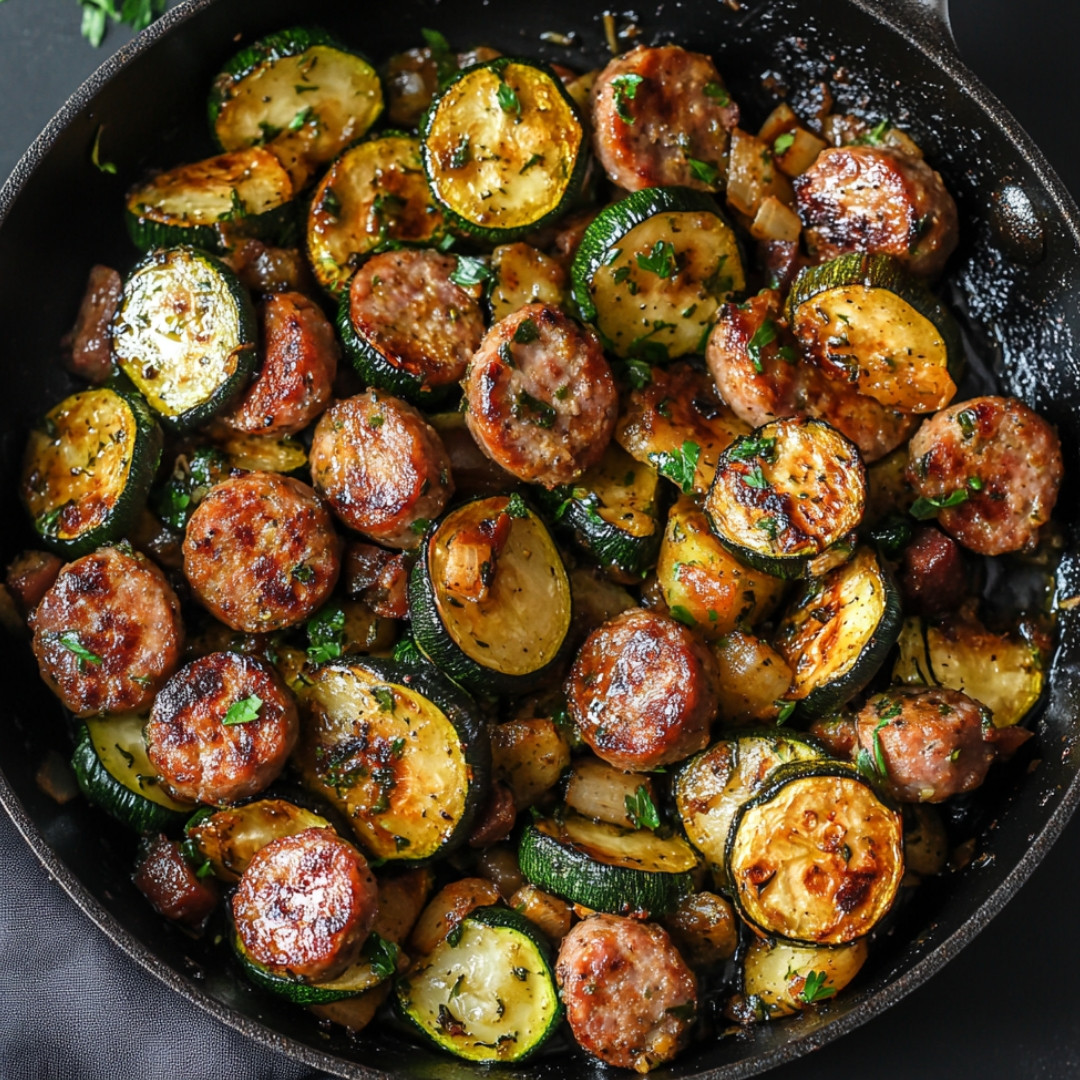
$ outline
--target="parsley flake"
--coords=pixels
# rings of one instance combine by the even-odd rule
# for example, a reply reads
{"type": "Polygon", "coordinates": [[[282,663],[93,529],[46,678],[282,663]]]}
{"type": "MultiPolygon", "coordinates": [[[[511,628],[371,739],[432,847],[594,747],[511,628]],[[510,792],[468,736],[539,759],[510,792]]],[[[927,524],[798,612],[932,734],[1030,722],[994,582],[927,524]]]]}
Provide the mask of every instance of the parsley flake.
{"type": "Polygon", "coordinates": [[[456,268],[449,276],[449,280],[462,287],[467,287],[481,284],[492,277],[492,272],[490,268],[482,258],[465,255],[458,255],[456,268]]]}
{"type": "Polygon", "coordinates": [[[643,784],[638,786],[633,796],[627,795],[624,801],[627,816],[635,829],[647,828],[656,830],[660,824],[659,814],[646,786],[643,784]]]}
{"type": "Polygon", "coordinates": [[[701,182],[711,186],[715,184],[719,175],[719,169],[717,165],[709,162],[688,157],[687,160],[692,176],[701,182]]]}
{"type": "Polygon", "coordinates": [[[382,937],[377,932],[370,932],[365,949],[374,975],[381,980],[387,979],[395,974],[400,951],[399,945],[382,937]]]}
{"type": "Polygon", "coordinates": [[[499,84],[496,96],[501,109],[507,113],[516,113],[520,120],[522,110],[520,100],[514,88],[504,81],[499,84]]]}
{"type": "Polygon", "coordinates": [[[639,268],[652,273],[663,279],[668,279],[674,276],[677,272],[676,258],[673,244],[668,241],[656,241],[648,255],[636,254],[636,261],[639,268]]]}
{"type": "Polygon", "coordinates": [[[766,319],[753,335],[747,345],[747,353],[755,369],[759,374],[764,371],[761,356],[762,350],[777,339],[778,334],[776,324],[770,319],[766,319]]]}
{"type": "Polygon", "coordinates": [[[701,452],[700,446],[693,441],[685,441],[678,450],[670,452],[657,452],[649,455],[649,459],[657,468],[659,473],[676,483],[685,494],[692,493],[695,474],[701,452]]]}
{"type": "Polygon", "coordinates": [[[232,726],[251,722],[257,720],[263,701],[259,696],[253,694],[246,698],[233,702],[228,709],[222,723],[227,726],[232,726]]]}
{"type": "Polygon", "coordinates": [[[611,82],[616,113],[623,122],[630,124],[635,124],[635,118],[628,110],[627,103],[635,99],[639,86],[644,80],[643,76],[633,73],[626,73],[614,77],[611,82]]]}
{"type": "Polygon", "coordinates": [[[528,517],[529,513],[528,507],[522,497],[518,492],[514,492],[509,497],[505,512],[512,518],[522,519],[528,517]]]}
{"type": "Polygon", "coordinates": [[[77,631],[66,631],[59,634],[58,639],[60,645],[70,652],[77,658],[79,671],[83,670],[86,663],[97,665],[102,664],[102,658],[83,646],[77,631]]]}
{"type": "Polygon", "coordinates": [[[345,614],[343,608],[333,605],[328,605],[319,611],[307,624],[307,634],[310,642],[307,651],[308,659],[315,665],[340,657],[343,651],[345,636],[345,614]]]}
{"type": "Polygon", "coordinates": [[[827,972],[823,971],[819,972],[810,971],[806,976],[803,988],[799,995],[805,1003],[810,1004],[830,998],[837,993],[836,987],[826,986],[827,972]]]}
{"type": "Polygon", "coordinates": [[[773,146],[773,153],[778,156],[783,154],[793,146],[795,139],[795,135],[791,132],[785,132],[777,137],[774,141],[773,146]]]}
{"type": "Polygon", "coordinates": [[[921,497],[917,498],[910,508],[909,513],[918,520],[925,520],[935,517],[939,510],[959,505],[969,500],[969,492],[966,488],[956,490],[945,496],[921,497]]]}

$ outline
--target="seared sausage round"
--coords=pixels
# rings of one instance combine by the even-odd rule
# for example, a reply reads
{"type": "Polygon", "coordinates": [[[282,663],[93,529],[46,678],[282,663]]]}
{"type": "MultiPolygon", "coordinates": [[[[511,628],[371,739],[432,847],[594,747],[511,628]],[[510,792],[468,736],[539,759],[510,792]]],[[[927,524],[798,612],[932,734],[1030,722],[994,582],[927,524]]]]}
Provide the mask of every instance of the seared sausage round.
{"type": "Polygon", "coordinates": [[[62,560],[54,554],[38,550],[24,550],[11,562],[6,571],[5,584],[24,616],[34,609],[48,590],[55,582],[63,566],[62,560]]]}
{"type": "Polygon", "coordinates": [[[169,792],[179,800],[219,805],[230,804],[262,791],[281,773],[299,735],[297,705],[272,666],[259,658],[235,652],[212,652],[179,669],[157,696],[145,729],[148,756],[169,792]]]}
{"type": "Polygon", "coordinates": [[[200,878],[184,857],[179,842],[169,839],[162,833],[145,841],[133,879],[135,885],[157,912],[167,918],[194,927],[202,926],[216,906],[218,897],[216,881],[212,878],[200,878]]]}
{"type": "Polygon", "coordinates": [[[926,163],[890,148],[866,146],[845,146],[823,150],[813,165],[794,181],[798,213],[804,225],[807,244],[812,255],[823,261],[850,252],[885,253],[900,259],[914,273],[932,277],[940,273],[958,241],[958,220],[955,202],[939,176],[926,163]]]}
{"type": "Polygon", "coordinates": [[[625,771],[645,771],[686,758],[707,745],[710,727],[719,707],[714,659],[685,626],[658,612],[633,607],[591,633],[575,660],[566,687],[568,708],[584,739],[600,758],[625,771]]]}
{"type": "Polygon", "coordinates": [[[982,555],[996,555],[1035,547],[1040,527],[1050,519],[1064,474],[1060,442],[1053,426],[1017,399],[988,395],[951,406],[923,422],[909,444],[908,479],[917,497],[956,503],[938,510],[938,521],[943,529],[968,549],[982,555]]]}
{"type": "Polygon", "coordinates": [[[61,342],[68,369],[93,383],[103,383],[113,370],[111,342],[111,324],[121,301],[123,290],[123,281],[118,271],[103,265],[95,265],[91,270],[86,288],[73,329],[61,342]]]}
{"type": "Polygon", "coordinates": [[[234,429],[252,434],[287,435],[299,432],[321,413],[330,398],[339,360],[339,348],[331,324],[317,305],[297,292],[283,292],[267,296],[259,308],[263,357],[262,368],[236,405],[219,419],[234,429]]]}
{"type": "Polygon", "coordinates": [[[961,692],[942,688],[895,688],[871,698],[857,716],[858,748],[866,753],[877,770],[883,761],[890,790],[898,802],[938,802],[980,786],[996,754],[995,744],[985,736],[991,726],[988,710],[961,692]]]}
{"type": "Polygon", "coordinates": [[[467,426],[483,451],[501,467],[519,479],[551,488],[574,480],[602,457],[614,431],[619,401],[613,375],[595,332],[575,322],[555,306],[531,303],[493,325],[469,366],[465,384],[467,426]]]}
{"type": "Polygon", "coordinates": [[[424,530],[413,526],[438,516],[454,491],[449,458],[437,432],[414,407],[386,393],[373,389],[331,406],[316,425],[309,461],[314,485],[342,522],[378,542],[397,548],[416,547],[424,530]]]}
{"type": "Polygon", "coordinates": [[[70,711],[78,715],[138,711],[148,706],[178,665],[184,640],[179,601],[160,570],[145,557],[117,547],[104,547],[65,566],[27,621],[33,633],[33,648],[42,677],[70,711]]]}
{"type": "Polygon", "coordinates": [[[276,973],[316,982],[330,980],[345,971],[355,961],[374,921],[378,906],[377,883],[363,855],[328,828],[310,828],[293,835],[277,838],[257,851],[242,876],[232,900],[233,919],[240,939],[249,957],[276,973]]]}
{"type": "Polygon", "coordinates": [[[697,1008],[696,978],[676,949],[666,931],[657,925],[608,914],[595,914],[576,924],[562,941],[554,971],[573,1036],[583,1048],[611,1066],[645,1072],[673,1058],[684,1045],[697,1008]]]}
{"type": "Polygon", "coordinates": [[[484,334],[484,320],[479,304],[480,286],[465,288],[450,280],[457,267],[456,257],[422,249],[407,249],[374,255],[353,276],[349,296],[349,313],[355,331],[395,367],[422,380],[424,389],[439,389],[458,382],[484,334]]]}
{"type": "Polygon", "coordinates": [[[270,632],[307,619],[329,596],[339,576],[342,542],[334,531],[331,515],[308,485],[273,473],[252,472],[220,482],[206,495],[188,522],[183,547],[184,571],[198,599],[220,620],[233,629],[248,632],[270,632]]]}
{"type": "Polygon", "coordinates": [[[738,124],[739,109],[731,100],[710,57],[672,45],[637,48],[610,61],[597,78],[591,95],[595,153],[613,183],[629,191],[655,186],[678,185],[713,191],[716,185],[704,182],[689,164],[692,159],[722,168],[731,130],[738,124]]]}
{"type": "Polygon", "coordinates": [[[931,525],[922,525],[915,530],[910,542],[902,553],[897,579],[903,595],[904,611],[929,616],[942,615],[957,609],[967,596],[967,579],[963,556],[956,542],[931,525]]]}

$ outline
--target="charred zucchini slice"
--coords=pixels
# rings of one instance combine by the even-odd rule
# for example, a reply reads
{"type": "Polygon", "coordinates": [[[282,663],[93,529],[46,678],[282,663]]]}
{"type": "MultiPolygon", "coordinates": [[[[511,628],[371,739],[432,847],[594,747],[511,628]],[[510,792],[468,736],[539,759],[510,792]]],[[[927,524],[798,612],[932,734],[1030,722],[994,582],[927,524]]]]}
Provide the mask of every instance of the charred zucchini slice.
{"type": "Polygon", "coordinates": [[[511,241],[562,215],[580,189],[588,157],[582,116],[558,77],[550,68],[533,60],[503,57],[467,68],[452,79],[429,108],[421,125],[424,165],[432,193],[455,227],[493,244],[511,241]]]}
{"type": "Polygon", "coordinates": [[[902,816],[884,804],[855,768],[835,761],[791,764],[777,771],[767,788],[741,808],[730,832],[727,848],[727,867],[735,901],[744,919],[768,935],[811,946],[845,946],[868,934],[893,905],[904,872],[902,816]]]}
{"type": "Polygon", "coordinates": [[[262,148],[254,147],[165,171],[129,193],[126,204],[128,232],[136,246],[143,250],[186,243],[212,251],[224,250],[232,237],[252,237],[284,246],[293,243],[295,222],[292,179],[275,155],[262,148]]]}
{"type": "Polygon", "coordinates": [[[148,757],[143,732],[145,717],[138,714],[124,714],[107,717],[93,717],[81,724],[78,731],[72,765],[79,787],[88,800],[131,829],[143,833],[167,829],[180,824],[190,813],[192,805],[176,801],[166,794],[148,757]]]}
{"type": "Polygon", "coordinates": [[[873,551],[864,547],[849,561],[821,578],[808,580],[777,628],[776,647],[795,673],[789,697],[799,701],[803,716],[820,716],[842,705],[867,685],[900,635],[902,617],[900,595],[890,575],[873,551]]]}
{"type": "Polygon", "coordinates": [[[415,641],[422,652],[453,679],[474,690],[486,693],[522,693],[546,681],[566,642],[571,620],[571,597],[568,579],[559,552],[541,519],[518,497],[497,496],[468,502],[445,516],[427,535],[409,581],[409,607],[415,641]]]}
{"type": "Polygon", "coordinates": [[[715,535],[738,559],[764,572],[790,578],[804,575],[810,561],[847,536],[862,521],[866,498],[865,471],[857,448],[848,439],[823,421],[795,417],[771,422],[732,444],[720,457],[705,503],[705,511],[715,535]]]}
{"type": "Polygon", "coordinates": [[[432,669],[353,655],[325,663],[307,675],[299,696],[304,720],[302,738],[293,758],[305,785],[342,811],[366,851],[375,858],[413,863],[446,855],[466,839],[477,810],[487,796],[490,767],[490,744],[471,700],[432,669]]]}
{"type": "Polygon", "coordinates": [[[745,287],[745,276],[736,236],[711,196],[688,188],[645,188],[604,209],[588,226],[572,265],[573,295],[584,318],[594,323],[616,355],[660,363],[689,353],[702,353],[719,306],[745,287]]]}
{"type": "Polygon", "coordinates": [[[55,406],[30,434],[23,465],[20,494],[43,541],[59,554],[70,558],[85,554],[103,544],[123,537],[134,525],[144,506],[162,451],[162,432],[140,396],[109,386],[78,392],[55,406]]]}
{"type": "Polygon", "coordinates": [[[431,953],[418,959],[396,982],[396,999],[400,1013],[436,1046],[470,1062],[518,1062],[533,1054],[557,1028],[563,1015],[552,971],[550,949],[537,928],[518,912],[498,907],[483,907],[473,910],[431,953]]]}
{"type": "Polygon", "coordinates": [[[156,250],[144,258],[133,270],[124,285],[123,299],[112,324],[112,345],[118,363],[166,426],[178,432],[201,425],[230,404],[249,381],[255,362],[256,322],[252,302],[234,274],[216,258],[196,248],[184,246],[156,250]]]}
{"type": "Polygon", "coordinates": [[[527,879],[547,891],[590,908],[615,914],[655,917],[669,913],[683,897],[694,891],[692,875],[699,862],[692,848],[680,836],[662,836],[648,829],[629,829],[567,813],[561,818],[540,819],[526,827],[521,838],[518,855],[521,870],[527,879]]]}
{"type": "Polygon", "coordinates": [[[346,49],[324,31],[307,28],[292,28],[270,35],[237,53],[214,79],[208,107],[212,131],[223,150],[230,151],[268,144],[292,175],[299,190],[314,167],[332,160],[348,145],[363,136],[383,111],[383,93],[376,70],[362,57],[346,49]]]}
{"type": "Polygon", "coordinates": [[[851,382],[861,392],[892,408],[911,413],[933,412],[945,407],[954,397],[963,355],[958,328],[946,308],[892,256],[853,253],[801,271],[789,292],[786,317],[804,353],[828,373],[851,382]]]}
{"type": "Polygon", "coordinates": [[[760,1004],[767,1016],[773,1018],[792,1014],[833,997],[854,979],[868,956],[868,948],[864,939],[850,945],[832,948],[799,946],[786,941],[773,941],[756,938],[751,942],[744,958],[743,992],[746,999],[760,1004]]]}
{"type": "Polygon", "coordinates": [[[316,187],[307,218],[306,235],[307,253],[317,281],[334,296],[340,295],[362,259],[387,246],[435,243],[444,233],[443,216],[431,196],[422,168],[419,139],[403,133],[388,133],[348,149],[339,156],[316,187]]]}

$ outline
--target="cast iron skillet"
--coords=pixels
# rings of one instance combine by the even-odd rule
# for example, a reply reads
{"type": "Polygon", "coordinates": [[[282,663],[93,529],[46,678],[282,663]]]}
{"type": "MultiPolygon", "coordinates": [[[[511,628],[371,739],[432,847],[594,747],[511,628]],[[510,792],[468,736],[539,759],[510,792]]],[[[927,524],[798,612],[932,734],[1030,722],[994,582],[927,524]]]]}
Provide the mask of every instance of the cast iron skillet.
{"type": "MultiPolygon", "coordinates": [[[[960,204],[962,244],[950,265],[950,300],[966,317],[972,340],[1007,392],[1015,393],[1058,425],[1066,448],[1069,480],[1058,507],[1068,538],[1057,581],[1060,596],[1080,594],[1075,477],[1080,473],[1080,215],[1061,183],[1016,123],[955,57],[941,0],[858,0],[745,0],[737,13],[716,0],[656,0],[635,10],[644,42],[672,41],[715,55],[752,128],[770,108],[761,80],[789,89],[794,105],[817,81],[828,78],[841,107],[893,120],[910,129],[960,204]]],[[[398,0],[389,8],[332,0],[187,0],[102,67],[47,126],[0,193],[0,326],[5,327],[4,387],[0,405],[0,512],[10,524],[0,539],[0,559],[33,542],[14,493],[22,447],[29,424],[74,387],[58,365],[58,338],[71,322],[90,264],[100,261],[127,270],[135,256],[119,224],[122,191],[145,167],[171,165],[210,153],[202,107],[211,76],[242,40],[300,21],[320,23],[378,59],[417,42],[419,26],[439,27],[456,46],[485,42],[508,52],[537,54],[584,69],[606,60],[597,0],[548,0],[540,5],[487,6],[488,0],[398,0]],[[105,156],[121,167],[118,180],[93,169],[88,152],[103,122],[105,156]],[[546,29],[577,34],[571,49],[542,44],[537,36],[546,29]]],[[[57,704],[41,683],[28,649],[7,650],[6,737],[0,741],[0,800],[42,862],[85,912],[124,950],[183,996],[263,1044],[342,1077],[475,1077],[476,1071],[422,1050],[390,1031],[366,1034],[358,1045],[337,1030],[328,1040],[306,1013],[256,994],[204,944],[194,943],[153,914],[129,882],[134,839],[78,800],[61,809],[35,786],[34,772],[48,748],[69,751],[57,704]]],[[[728,1078],[749,1076],[815,1048],[872,1017],[934,973],[996,914],[1033,870],[1080,800],[1080,648],[1075,611],[1063,612],[1036,746],[1002,779],[971,864],[904,910],[892,942],[877,950],[854,987],[820,1010],[756,1028],[740,1038],[707,1038],[684,1053],[665,1076],[728,1078]]],[[[556,1054],[526,1068],[493,1070],[495,1076],[554,1078],[565,1072],[566,1058],[556,1054]]]]}

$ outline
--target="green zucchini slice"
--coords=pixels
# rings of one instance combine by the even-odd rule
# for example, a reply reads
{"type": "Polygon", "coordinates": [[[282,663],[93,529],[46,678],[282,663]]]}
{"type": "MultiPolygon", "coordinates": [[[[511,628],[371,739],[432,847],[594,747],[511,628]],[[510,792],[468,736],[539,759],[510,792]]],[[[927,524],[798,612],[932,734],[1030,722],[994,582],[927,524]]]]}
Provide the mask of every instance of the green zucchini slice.
{"type": "Polygon", "coordinates": [[[857,975],[868,955],[867,943],[863,938],[850,945],[832,948],[799,946],[786,941],[753,938],[743,960],[743,992],[746,999],[758,1002],[770,1019],[792,1014],[833,997],[857,975]]]}
{"type": "Polygon", "coordinates": [[[358,655],[347,655],[308,672],[299,694],[303,718],[302,738],[293,758],[304,784],[342,811],[365,850],[374,858],[410,863],[445,856],[466,839],[477,811],[487,796],[491,746],[469,698],[434,671],[358,655]]]}
{"type": "Polygon", "coordinates": [[[722,870],[731,826],[740,808],[762,790],[775,770],[783,764],[820,760],[826,757],[824,750],[812,739],[786,732],[764,731],[720,740],[691,759],[678,773],[674,787],[676,803],[687,837],[715,870],[722,870]]]}
{"type": "Polygon", "coordinates": [[[578,544],[618,578],[632,582],[641,579],[655,563],[663,531],[661,487],[657,470],[650,464],[637,462],[613,440],[602,459],[573,484],[557,488],[549,493],[538,490],[538,496],[560,524],[571,533],[578,544]]]}
{"type": "Polygon", "coordinates": [[[124,714],[107,717],[93,717],[83,722],[78,729],[72,765],[80,789],[88,800],[128,827],[140,833],[159,831],[181,824],[191,812],[191,805],[174,800],[163,790],[155,770],[148,759],[143,732],[146,717],[138,714],[124,714]]]}
{"type": "Polygon", "coordinates": [[[887,807],[854,767],[836,761],[792,764],[776,771],[768,787],[741,808],[730,832],[727,848],[727,868],[736,904],[745,920],[766,934],[807,945],[844,946],[865,936],[893,906],[904,872],[902,815],[887,807]]]}
{"type": "Polygon", "coordinates": [[[199,447],[187,454],[179,454],[174,463],[173,471],[164,482],[152,492],[151,501],[152,509],[166,526],[178,533],[182,533],[195,509],[213,486],[230,476],[230,463],[225,453],[217,447],[199,447]]]}
{"type": "Polygon", "coordinates": [[[705,511],[715,535],[738,559],[761,571],[789,578],[804,576],[809,562],[843,539],[862,522],[866,499],[866,474],[856,445],[823,421],[794,417],[770,422],[732,444],[720,456],[714,478],[705,501],[705,511]]]}
{"type": "Polygon", "coordinates": [[[486,693],[523,693],[544,683],[560,657],[571,623],[571,593],[566,571],[557,548],[541,519],[519,497],[496,496],[468,502],[449,513],[428,533],[410,577],[408,593],[413,632],[419,649],[451,678],[476,691],[486,693]],[[479,588],[467,596],[468,583],[462,580],[471,573],[479,588]],[[506,530],[501,544],[495,544],[489,533],[506,530]]]}
{"type": "Polygon", "coordinates": [[[846,563],[821,578],[809,579],[779,624],[775,645],[795,673],[788,697],[799,702],[800,711],[804,717],[818,717],[840,707],[869,683],[900,634],[902,617],[900,596],[891,576],[871,549],[863,547],[846,563]]]}
{"type": "Polygon", "coordinates": [[[294,240],[293,180],[275,155],[263,148],[253,147],[164,172],[128,193],[126,223],[134,244],[143,251],[186,243],[212,251],[224,250],[233,236],[254,237],[267,242],[286,246],[294,240]]]}
{"type": "Polygon", "coordinates": [[[558,76],[548,67],[534,60],[501,57],[467,68],[452,79],[429,108],[421,125],[424,165],[433,196],[443,208],[450,222],[463,231],[493,244],[511,241],[562,215],[580,190],[588,157],[583,120],[558,76]]]}
{"type": "Polygon", "coordinates": [[[216,258],[196,248],[182,246],[151,251],[134,269],[126,280],[121,304],[112,324],[112,343],[117,362],[167,427],[182,432],[205,422],[233,402],[249,380],[255,363],[256,321],[251,301],[235,275],[216,258]]]}
{"type": "Polygon", "coordinates": [[[431,953],[418,959],[396,982],[396,1000],[400,1013],[435,1045],[463,1059],[476,1062],[517,1062],[525,1059],[539,1049],[558,1026],[563,1014],[553,975],[549,947],[536,927],[516,911],[497,907],[484,907],[473,910],[431,953]]]}
{"type": "Polygon", "coordinates": [[[39,535],[49,547],[65,557],[74,558],[122,537],[134,526],[144,506],[162,452],[162,432],[140,396],[109,386],[78,392],[55,406],[29,437],[23,465],[20,493],[39,535]]]}
{"type": "Polygon", "coordinates": [[[706,340],[720,305],[745,288],[745,277],[738,243],[731,227],[710,195],[687,188],[645,188],[606,208],[588,225],[572,267],[573,295],[585,320],[593,322],[616,354],[659,363],[687,354],[704,352],[706,340]]]}
{"type": "Polygon", "coordinates": [[[307,28],[292,28],[267,36],[234,56],[214,80],[207,109],[213,133],[223,150],[230,151],[268,144],[292,174],[298,190],[312,168],[333,160],[347,146],[364,135],[381,113],[384,105],[381,84],[375,69],[362,57],[346,49],[324,31],[307,28]]]}
{"type": "Polygon", "coordinates": [[[693,892],[693,873],[699,862],[694,850],[678,835],[664,837],[647,829],[629,829],[567,813],[561,818],[540,819],[527,826],[521,837],[518,855],[521,871],[529,881],[554,894],[593,909],[616,914],[655,917],[671,912],[682,898],[693,892]]]}
{"type": "Polygon", "coordinates": [[[400,133],[388,133],[347,149],[333,164],[315,189],[307,219],[306,238],[308,256],[317,281],[334,296],[340,295],[361,260],[388,245],[433,244],[445,233],[443,215],[431,197],[422,166],[419,138],[400,133]]]}
{"type": "Polygon", "coordinates": [[[933,412],[945,407],[957,393],[956,381],[962,366],[962,344],[955,320],[921,280],[913,278],[893,256],[854,253],[800,271],[787,300],[787,318],[804,354],[830,374],[850,381],[859,391],[889,407],[912,413],[933,412]]]}

